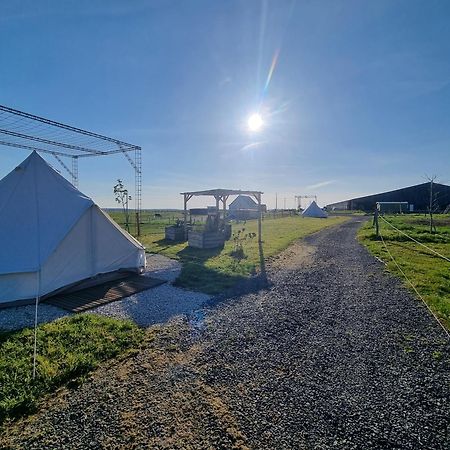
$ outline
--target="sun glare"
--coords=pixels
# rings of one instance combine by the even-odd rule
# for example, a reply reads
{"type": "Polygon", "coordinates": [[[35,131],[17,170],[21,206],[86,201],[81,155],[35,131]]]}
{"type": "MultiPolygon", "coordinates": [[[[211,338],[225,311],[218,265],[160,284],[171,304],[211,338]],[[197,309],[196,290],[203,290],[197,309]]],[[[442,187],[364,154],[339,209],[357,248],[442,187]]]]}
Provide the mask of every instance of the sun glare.
{"type": "Polygon", "coordinates": [[[256,132],[261,130],[264,124],[264,123],[260,114],[256,113],[253,114],[249,116],[247,124],[248,124],[248,129],[253,132],[256,132]]]}

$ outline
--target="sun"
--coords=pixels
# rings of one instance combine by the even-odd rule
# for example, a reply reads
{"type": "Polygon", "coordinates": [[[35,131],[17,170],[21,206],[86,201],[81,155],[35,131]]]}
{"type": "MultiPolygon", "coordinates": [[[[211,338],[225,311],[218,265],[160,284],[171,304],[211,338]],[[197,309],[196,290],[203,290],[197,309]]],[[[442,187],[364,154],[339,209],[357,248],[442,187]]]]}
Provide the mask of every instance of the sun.
{"type": "Polygon", "coordinates": [[[252,132],[256,132],[261,130],[264,124],[263,120],[260,114],[258,113],[254,113],[249,116],[247,123],[248,127],[248,129],[252,132]]]}

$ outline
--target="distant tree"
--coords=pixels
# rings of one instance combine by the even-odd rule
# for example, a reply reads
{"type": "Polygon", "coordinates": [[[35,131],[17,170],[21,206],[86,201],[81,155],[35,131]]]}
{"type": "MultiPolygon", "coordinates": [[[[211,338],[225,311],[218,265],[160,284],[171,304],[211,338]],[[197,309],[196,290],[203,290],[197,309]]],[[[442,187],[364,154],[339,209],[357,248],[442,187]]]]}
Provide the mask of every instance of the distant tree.
{"type": "Polygon", "coordinates": [[[133,198],[128,194],[128,190],[125,187],[122,180],[118,179],[116,184],[113,188],[114,193],[116,202],[120,204],[123,210],[125,218],[125,225],[128,232],[130,231],[129,226],[130,222],[129,211],[129,201],[133,198]]]}

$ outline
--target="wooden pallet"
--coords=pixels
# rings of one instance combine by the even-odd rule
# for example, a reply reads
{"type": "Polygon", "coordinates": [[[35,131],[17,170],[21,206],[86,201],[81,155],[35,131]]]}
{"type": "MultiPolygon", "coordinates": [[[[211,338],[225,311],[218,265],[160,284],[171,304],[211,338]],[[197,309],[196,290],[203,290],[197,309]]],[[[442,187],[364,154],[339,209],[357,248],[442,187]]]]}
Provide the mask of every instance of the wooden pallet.
{"type": "Polygon", "coordinates": [[[165,281],[145,276],[134,275],[126,278],[107,282],[102,284],[66,294],[62,293],[46,299],[42,302],[59,307],[72,312],[81,312],[111,302],[127,297],[131,295],[157,286],[165,283],[165,281]]]}

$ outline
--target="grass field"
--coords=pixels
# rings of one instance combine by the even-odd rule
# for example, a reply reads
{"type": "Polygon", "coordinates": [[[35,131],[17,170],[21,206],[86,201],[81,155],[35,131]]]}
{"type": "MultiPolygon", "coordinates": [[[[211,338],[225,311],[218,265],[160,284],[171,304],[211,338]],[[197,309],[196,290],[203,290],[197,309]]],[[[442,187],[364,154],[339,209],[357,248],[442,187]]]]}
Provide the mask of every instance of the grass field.
{"type": "MultiPolygon", "coordinates": [[[[183,219],[183,215],[181,211],[159,210],[150,211],[142,211],[141,216],[141,233],[144,235],[164,235],[165,226],[175,224],[177,219],[183,219]]],[[[120,225],[125,229],[125,223],[124,214],[118,210],[105,211],[120,225]]],[[[134,213],[130,212],[131,225],[129,225],[131,234],[135,235],[136,231],[135,218],[133,217],[134,213]]]]}
{"type": "Polygon", "coordinates": [[[35,409],[40,398],[65,384],[79,380],[101,362],[118,355],[138,345],[144,336],[145,332],[129,321],[111,319],[91,314],[80,314],[72,317],[60,319],[38,327],[38,344],[37,375],[35,380],[32,379],[33,329],[27,329],[14,332],[0,333],[0,424],[10,417],[14,417],[31,412],[35,409]]]}
{"type": "MultiPolygon", "coordinates": [[[[445,325],[450,329],[450,263],[434,255],[427,250],[391,228],[389,225],[380,220],[381,233],[389,250],[402,269],[428,304],[445,325]]],[[[428,219],[422,215],[392,215],[385,218],[398,228],[418,241],[423,243],[445,256],[450,257],[450,216],[436,215],[436,233],[430,234],[428,219]]],[[[363,226],[359,232],[359,239],[375,255],[387,263],[387,267],[390,271],[404,280],[403,276],[391,259],[381,241],[376,239],[371,220],[363,226]]]]}
{"type": "MultiPolygon", "coordinates": [[[[263,221],[263,236],[262,255],[256,237],[245,239],[243,243],[244,259],[238,259],[232,256],[235,245],[233,240],[226,242],[224,248],[203,250],[190,248],[186,243],[175,243],[164,240],[164,226],[168,224],[168,215],[161,220],[151,220],[147,225],[144,220],[140,240],[149,252],[162,254],[171,258],[179,260],[183,264],[182,273],[175,283],[179,286],[215,295],[232,286],[238,281],[256,272],[260,265],[260,257],[266,258],[272,256],[286,248],[293,241],[332,225],[340,223],[348,219],[342,217],[330,217],[326,219],[302,218],[298,216],[291,216],[280,218],[268,218],[263,221]]],[[[257,220],[252,220],[245,223],[232,223],[233,234],[241,230],[241,234],[257,233],[257,220]]],[[[111,216],[120,223],[124,223],[116,214],[111,216]]]]}

